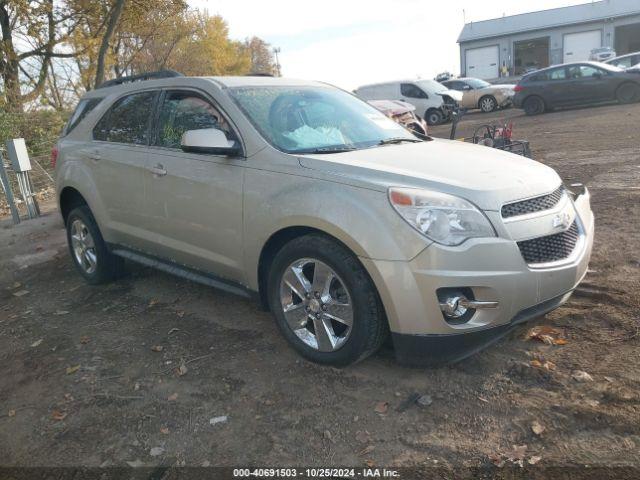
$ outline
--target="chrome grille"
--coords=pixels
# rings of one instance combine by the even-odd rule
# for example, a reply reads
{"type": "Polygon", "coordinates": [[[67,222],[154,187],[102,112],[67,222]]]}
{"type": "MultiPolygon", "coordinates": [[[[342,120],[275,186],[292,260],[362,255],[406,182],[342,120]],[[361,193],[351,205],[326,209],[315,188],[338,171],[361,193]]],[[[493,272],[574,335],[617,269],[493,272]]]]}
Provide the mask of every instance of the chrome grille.
{"type": "Polygon", "coordinates": [[[557,205],[566,190],[561,186],[556,190],[549,194],[525,200],[515,202],[503,205],[501,209],[502,218],[508,218],[550,209],[557,205]]]}
{"type": "Polygon", "coordinates": [[[568,230],[559,233],[518,242],[517,244],[525,261],[529,264],[535,264],[553,262],[562,260],[570,256],[573,251],[580,236],[577,221],[574,221],[568,230]]]}

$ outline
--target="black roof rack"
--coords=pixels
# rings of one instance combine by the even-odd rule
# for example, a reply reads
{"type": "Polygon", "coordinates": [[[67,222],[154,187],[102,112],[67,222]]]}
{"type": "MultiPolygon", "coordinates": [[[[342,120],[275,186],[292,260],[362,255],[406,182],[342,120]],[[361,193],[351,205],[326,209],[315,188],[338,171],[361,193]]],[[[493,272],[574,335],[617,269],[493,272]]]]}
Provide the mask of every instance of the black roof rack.
{"type": "Polygon", "coordinates": [[[265,72],[254,72],[250,73],[244,75],[246,76],[259,77],[273,77],[275,76],[271,73],[265,72]]]}
{"type": "Polygon", "coordinates": [[[131,76],[121,77],[103,82],[96,88],[104,88],[131,82],[165,78],[180,77],[185,76],[177,71],[171,70],[160,70],[162,71],[148,72],[131,76]]]}

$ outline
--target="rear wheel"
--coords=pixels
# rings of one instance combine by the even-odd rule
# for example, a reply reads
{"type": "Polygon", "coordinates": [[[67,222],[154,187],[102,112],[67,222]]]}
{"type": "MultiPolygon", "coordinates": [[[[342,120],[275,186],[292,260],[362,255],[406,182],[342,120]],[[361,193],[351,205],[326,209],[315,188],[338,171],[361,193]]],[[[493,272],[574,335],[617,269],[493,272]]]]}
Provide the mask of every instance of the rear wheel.
{"type": "Polygon", "coordinates": [[[425,114],[425,120],[429,126],[438,125],[443,122],[444,116],[442,112],[436,109],[429,109],[425,114]]]}
{"type": "Polygon", "coordinates": [[[542,98],[535,96],[531,96],[526,99],[523,104],[523,109],[527,115],[536,115],[544,113],[545,109],[545,104],[542,98]]]}
{"type": "Polygon", "coordinates": [[[495,98],[493,96],[489,95],[484,97],[483,96],[480,100],[479,105],[481,111],[485,113],[489,113],[495,110],[497,106],[497,102],[495,98]]]}
{"type": "Polygon", "coordinates": [[[118,277],[123,269],[123,259],[110,253],[103,239],[96,222],[88,206],[82,206],[70,211],[66,221],[68,243],[72,259],[77,269],[89,284],[99,284],[108,282],[118,277]]]}
{"type": "Polygon", "coordinates": [[[623,84],[619,86],[616,92],[616,98],[619,103],[626,104],[635,102],[640,100],[640,86],[633,83],[629,82],[623,84]]]}
{"type": "Polygon", "coordinates": [[[375,352],[383,342],[387,331],[384,313],[371,279],[355,256],[343,246],[323,235],[311,234],[293,240],[284,246],[275,257],[269,275],[268,291],[270,307],[275,316],[278,327],[291,345],[304,357],[314,362],[336,366],[345,366],[363,359],[375,352]]]}

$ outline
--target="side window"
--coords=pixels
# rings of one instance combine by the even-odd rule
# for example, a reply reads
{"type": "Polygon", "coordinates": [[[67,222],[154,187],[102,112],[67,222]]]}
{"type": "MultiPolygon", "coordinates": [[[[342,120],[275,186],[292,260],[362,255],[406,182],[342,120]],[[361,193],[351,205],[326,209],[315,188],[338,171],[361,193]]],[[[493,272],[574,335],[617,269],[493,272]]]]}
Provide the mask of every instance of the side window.
{"type": "Polygon", "coordinates": [[[93,135],[95,140],[99,140],[122,143],[144,145],[148,143],[149,130],[149,120],[152,114],[154,99],[158,92],[140,92],[123,97],[118,100],[114,104],[98,123],[94,128],[93,135]]]}
{"type": "Polygon", "coordinates": [[[401,94],[406,97],[413,98],[424,99],[428,98],[427,94],[420,88],[413,84],[401,84],[401,94]]]}
{"type": "Polygon", "coordinates": [[[182,91],[168,91],[161,106],[158,124],[158,132],[155,145],[172,148],[180,148],[181,138],[185,131],[215,128],[223,131],[229,140],[236,140],[232,130],[227,122],[218,110],[207,100],[195,93],[182,91]]]}
{"type": "Polygon", "coordinates": [[[93,98],[89,99],[84,99],[79,102],[76,108],[70,118],[63,132],[63,135],[67,135],[101,102],[103,98],[93,98]]]}
{"type": "Polygon", "coordinates": [[[596,76],[603,76],[604,72],[597,68],[587,65],[581,65],[569,67],[569,76],[571,79],[588,78],[596,76]]]}
{"type": "Polygon", "coordinates": [[[567,77],[565,68],[558,68],[560,69],[556,69],[552,70],[548,73],[549,79],[550,80],[565,80],[567,77]]]}
{"type": "Polygon", "coordinates": [[[611,63],[614,65],[621,68],[629,68],[634,65],[632,64],[633,57],[626,57],[611,63]]]}

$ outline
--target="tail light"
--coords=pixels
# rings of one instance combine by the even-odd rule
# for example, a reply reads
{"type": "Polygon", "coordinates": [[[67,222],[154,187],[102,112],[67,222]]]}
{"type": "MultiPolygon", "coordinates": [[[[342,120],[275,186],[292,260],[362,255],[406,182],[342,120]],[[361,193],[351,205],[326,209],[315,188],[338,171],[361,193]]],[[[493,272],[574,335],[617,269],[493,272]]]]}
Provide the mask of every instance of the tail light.
{"type": "Polygon", "coordinates": [[[524,87],[519,84],[514,87],[514,91],[517,93],[518,92],[520,92],[524,90],[524,87]]]}
{"type": "Polygon", "coordinates": [[[54,146],[51,151],[51,156],[50,163],[52,168],[55,168],[56,166],[58,155],[58,148],[55,146],[54,146]]]}

